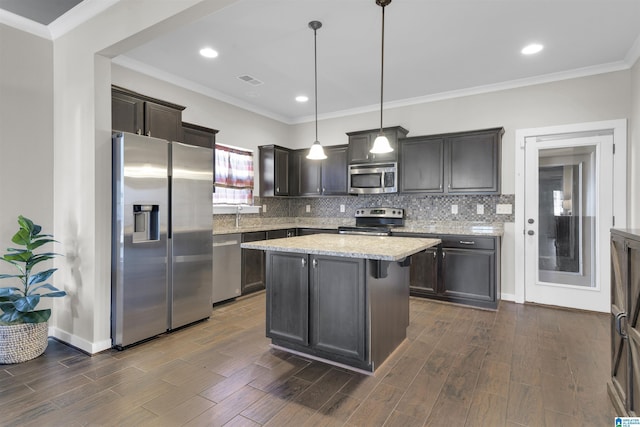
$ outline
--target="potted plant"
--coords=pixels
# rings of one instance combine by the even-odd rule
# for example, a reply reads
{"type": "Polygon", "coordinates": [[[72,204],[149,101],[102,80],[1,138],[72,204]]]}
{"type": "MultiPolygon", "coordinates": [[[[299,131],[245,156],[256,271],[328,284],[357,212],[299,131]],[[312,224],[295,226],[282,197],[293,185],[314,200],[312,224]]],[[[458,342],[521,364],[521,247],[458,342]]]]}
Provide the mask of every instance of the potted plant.
{"type": "Polygon", "coordinates": [[[34,253],[35,250],[48,243],[55,242],[51,235],[41,234],[41,226],[34,224],[31,220],[20,215],[18,221],[20,227],[18,231],[12,238],[12,242],[22,248],[8,248],[6,253],[0,259],[16,267],[19,274],[0,274],[0,279],[17,279],[19,286],[0,287],[0,364],[17,363],[32,359],[42,354],[47,347],[48,333],[48,320],[51,314],[51,309],[35,309],[43,296],[48,298],[65,296],[66,292],[59,290],[49,283],[45,283],[57,269],[53,268],[38,272],[33,271],[34,266],[42,262],[52,259],[60,254],[49,252],[34,253]]]}

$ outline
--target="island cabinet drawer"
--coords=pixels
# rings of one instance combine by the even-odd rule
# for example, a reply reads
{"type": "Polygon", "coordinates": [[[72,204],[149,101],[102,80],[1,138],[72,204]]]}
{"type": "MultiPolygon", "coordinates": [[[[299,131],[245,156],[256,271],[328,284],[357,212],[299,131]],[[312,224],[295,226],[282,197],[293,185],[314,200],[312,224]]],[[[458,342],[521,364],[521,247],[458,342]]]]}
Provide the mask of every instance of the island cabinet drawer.
{"type": "Polygon", "coordinates": [[[445,235],[440,237],[442,241],[442,247],[451,248],[469,249],[488,250],[495,250],[496,246],[495,237],[480,237],[461,235],[445,235]]]}

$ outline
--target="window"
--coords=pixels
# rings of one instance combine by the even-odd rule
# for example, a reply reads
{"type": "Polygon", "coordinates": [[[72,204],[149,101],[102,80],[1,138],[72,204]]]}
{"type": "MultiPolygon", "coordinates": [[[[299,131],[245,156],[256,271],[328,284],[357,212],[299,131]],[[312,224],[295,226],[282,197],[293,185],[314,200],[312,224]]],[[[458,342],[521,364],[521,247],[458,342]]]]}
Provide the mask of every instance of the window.
{"type": "Polygon", "coordinates": [[[250,151],[218,144],[215,144],[215,191],[213,195],[213,204],[247,204],[251,205],[253,201],[253,186],[254,182],[253,163],[253,153],[250,151]]]}

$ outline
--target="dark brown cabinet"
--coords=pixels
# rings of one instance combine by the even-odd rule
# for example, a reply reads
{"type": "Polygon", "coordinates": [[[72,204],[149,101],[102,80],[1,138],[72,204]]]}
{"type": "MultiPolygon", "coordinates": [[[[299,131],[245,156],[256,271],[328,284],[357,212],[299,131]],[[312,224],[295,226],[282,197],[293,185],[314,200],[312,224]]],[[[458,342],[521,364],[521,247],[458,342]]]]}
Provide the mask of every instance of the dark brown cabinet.
{"type": "Polygon", "coordinates": [[[442,242],[438,247],[430,248],[423,252],[412,256],[410,271],[410,289],[412,295],[419,296],[485,308],[496,309],[500,299],[501,286],[500,277],[500,238],[496,236],[435,235],[404,233],[392,233],[397,236],[439,238],[442,242]]]}
{"type": "Polygon", "coordinates": [[[499,128],[467,133],[447,138],[447,147],[445,164],[449,169],[445,168],[447,176],[447,193],[499,193],[500,187],[500,172],[501,164],[500,160],[501,144],[501,139],[504,129],[499,128]]]}
{"type": "Polygon", "coordinates": [[[347,133],[349,138],[348,159],[348,164],[367,163],[392,162],[398,162],[398,140],[406,137],[409,131],[399,126],[386,128],[382,129],[389,140],[390,144],[394,150],[390,153],[378,154],[369,153],[375,140],[379,133],[379,129],[367,130],[347,133]]]}
{"type": "Polygon", "coordinates": [[[442,295],[450,300],[459,302],[466,301],[472,302],[478,305],[485,304],[496,305],[490,308],[497,308],[496,289],[496,252],[493,247],[494,239],[480,238],[470,239],[463,237],[463,239],[443,238],[442,249],[442,295]],[[480,242],[486,243],[487,249],[480,249],[472,246],[480,242]],[[466,247],[461,247],[459,242],[466,242],[466,247]]]}
{"type": "MultiPolygon", "coordinates": [[[[265,289],[265,256],[263,250],[247,249],[242,249],[241,282],[241,294],[244,295],[265,289]]],[[[242,233],[242,242],[249,242],[291,237],[296,236],[298,230],[294,229],[282,229],[254,232],[242,233]]]]}
{"type": "Polygon", "coordinates": [[[444,137],[418,137],[406,138],[400,142],[400,153],[399,182],[400,192],[442,193],[444,190],[444,137]]]}
{"type": "Polygon", "coordinates": [[[439,279],[439,266],[440,262],[438,245],[425,250],[412,256],[411,260],[410,277],[410,287],[418,293],[422,295],[436,295],[439,291],[438,281],[439,279]]]}
{"type": "Polygon", "coordinates": [[[306,158],[308,151],[306,148],[301,150],[296,150],[292,152],[292,160],[291,179],[292,187],[290,195],[295,196],[309,196],[322,194],[322,161],[318,160],[311,160],[306,158]]]}
{"type": "MultiPolygon", "coordinates": [[[[252,249],[242,249],[241,282],[241,294],[244,295],[261,290],[265,288],[264,279],[265,270],[264,259],[264,251],[252,249]]],[[[256,232],[242,233],[242,243],[249,242],[266,240],[266,232],[256,232]]]]}
{"type": "Polygon", "coordinates": [[[501,140],[504,131],[503,127],[483,130],[439,135],[406,138],[400,141],[400,192],[411,193],[485,194],[500,194],[501,140]]]}
{"type": "Polygon", "coordinates": [[[292,152],[291,188],[290,195],[295,196],[342,195],[347,195],[347,157],[348,147],[345,145],[341,146],[329,146],[323,148],[328,159],[320,160],[311,160],[306,158],[308,149],[296,150],[292,152]]]}
{"type": "Polygon", "coordinates": [[[204,147],[214,149],[215,145],[216,135],[219,131],[214,129],[204,127],[190,123],[182,122],[182,142],[186,144],[204,147]]]}
{"type": "Polygon", "coordinates": [[[278,344],[278,340],[310,348],[314,354],[324,357],[363,361],[366,356],[366,329],[365,260],[341,257],[275,252],[268,251],[267,256],[267,319],[266,323],[267,335],[278,344]]]}
{"type": "Polygon", "coordinates": [[[290,180],[289,178],[290,170],[291,150],[275,145],[259,146],[260,178],[260,197],[281,196],[288,196],[290,193],[290,180]]]}
{"type": "Polygon", "coordinates": [[[185,107],[139,94],[116,86],[112,86],[112,129],[127,132],[140,134],[173,141],[182,141],[182,112],[185,107]]]}
{"type": "Polygon", "coordinates": [[[348,195],[348,145],[342,145],[340,146],[329,146],[324,149],[328,159],[322,161],[321,173],[322,193],[325,195],[348,195]]]}
{"type": "Polygon", "coordinates": [[[608,392],[618,415],[622,416],[637,417],[640,413],[640,271],[640,229],[634,230],[611,230],[611,362],[611,378],[607,385],[608,392]]]}

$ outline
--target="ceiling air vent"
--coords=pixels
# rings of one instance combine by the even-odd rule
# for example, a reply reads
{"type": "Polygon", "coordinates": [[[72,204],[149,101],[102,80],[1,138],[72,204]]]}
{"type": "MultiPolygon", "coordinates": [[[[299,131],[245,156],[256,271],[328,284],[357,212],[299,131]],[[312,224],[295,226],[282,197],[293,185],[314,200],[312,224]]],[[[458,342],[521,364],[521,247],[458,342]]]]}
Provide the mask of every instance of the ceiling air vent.
{"type": "Polygon", "coordinates": [[[263,82],[249,75],[242,75],[237,77],[239,78],[239,79],[247,83],[255,86],[263,84],[263,82]]]}

